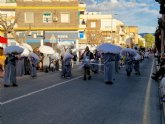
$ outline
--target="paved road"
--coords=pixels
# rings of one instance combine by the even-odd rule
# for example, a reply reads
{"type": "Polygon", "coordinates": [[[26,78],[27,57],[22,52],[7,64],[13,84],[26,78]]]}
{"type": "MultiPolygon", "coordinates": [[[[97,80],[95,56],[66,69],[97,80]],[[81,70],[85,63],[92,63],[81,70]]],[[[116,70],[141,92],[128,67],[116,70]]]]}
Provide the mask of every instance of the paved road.
{"type": "Polygon", "coordinates": [[[73,73],[74,77],[71,79],[61,79],[59,72],[51,73],[47,74],[43,73],[39,73],[38,78],[33,79],[28,76],[18,79],[19,87],[15,88],[1,88],[1,123],[4,124],[161,124],[160,118],[161,118],[160,112],[160,108],[158,94],[158,84],[150,79],[150,75],[152,68],[153,63],[153,59],[151,58],[145,60],[141,65],[142,72],[141,76],[137,76],[133,73],[131,77],[127,77],[123,67],[120,71],[116,76],[116,79],[113,85],[107,85],[103,83],[103,75],[102,73],[92,76],[92,80],[84,81],[82,79],[82,71],[75,69],[73,73]]]}

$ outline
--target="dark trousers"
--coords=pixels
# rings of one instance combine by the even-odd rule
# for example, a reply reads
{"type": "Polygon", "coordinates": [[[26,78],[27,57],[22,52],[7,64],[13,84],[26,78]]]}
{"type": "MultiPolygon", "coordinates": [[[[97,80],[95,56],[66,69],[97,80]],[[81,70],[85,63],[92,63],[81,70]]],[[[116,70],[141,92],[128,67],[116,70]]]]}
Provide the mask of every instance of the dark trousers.
{"type": "Polygon", "coordinates": [[[161,67],[158,71],[155,76],[157,78],[164,76],[165,72],[165,67],[161,67]]]}
{"type": "Polygon", "coordinates": [[[91,77],[90,72],[90,67],[88,67],[84,66],[84,79],[86,79],[88,75],[88,79],[89,78],[91,77]]]}
{"type": "Polygon", "coordinates": [[[134,69],[136,73],[140,74],[140,69],[139,71],[140,68],[139,61],[135,61],[137,62],[134,62],[134,69]]]}

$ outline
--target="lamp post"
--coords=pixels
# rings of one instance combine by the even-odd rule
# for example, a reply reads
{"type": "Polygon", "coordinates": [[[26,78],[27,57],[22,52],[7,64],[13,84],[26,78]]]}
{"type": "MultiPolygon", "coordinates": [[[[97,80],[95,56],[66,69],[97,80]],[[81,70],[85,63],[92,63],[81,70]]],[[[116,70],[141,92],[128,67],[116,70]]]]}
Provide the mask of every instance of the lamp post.
{"type": "Polygon", "coordinates": [[[113,38],[114,40],[113,35],[113,15],[119,15],[117,14],[112,14],[112,11],[111,9],[111,15],[112,15],[111,20],[111,43],[113,43],[113,38]]]}

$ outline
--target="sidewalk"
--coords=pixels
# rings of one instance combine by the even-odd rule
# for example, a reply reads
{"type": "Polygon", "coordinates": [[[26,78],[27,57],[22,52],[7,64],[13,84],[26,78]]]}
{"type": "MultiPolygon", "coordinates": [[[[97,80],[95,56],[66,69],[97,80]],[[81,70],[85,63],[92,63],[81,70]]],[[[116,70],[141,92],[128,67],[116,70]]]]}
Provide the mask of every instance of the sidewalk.
{"type": "MultiPolygon", "coordinates": [[[[162,102],[161,100],[162,94],[161,94],[160,81],[158,82],[159,88],[158,86],[159,90],[159,100],[161,108],[160,109],[162,110],[162,114],[161,121],[162,119],[162,124],[165,124],[165,102],[162,102]]],[[[158,65],[157,67],[158,63],[155,58],[155,67],[156,73],[158,71],[160,67],[158,65]]]]}

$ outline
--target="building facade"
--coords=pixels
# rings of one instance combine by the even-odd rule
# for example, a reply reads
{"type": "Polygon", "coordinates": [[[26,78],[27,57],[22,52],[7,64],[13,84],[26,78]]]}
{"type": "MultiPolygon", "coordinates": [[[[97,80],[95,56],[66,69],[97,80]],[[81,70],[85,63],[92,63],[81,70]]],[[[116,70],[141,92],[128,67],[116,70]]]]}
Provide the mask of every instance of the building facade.
{"type": "Polygon", "coordinates": [[[1,6],[1,10],[7,10],[13,8],[11,9],[15,12],[15,16],[17,19],[17,25],[14,29],[19,37],[22,37],[23,41],[36,46],[36,44],[42,44],[50,42],[50,38],[54,35],[54,41],[55,43],[68,41],[69,42],[77,42],[78,40],[79,30],[78,32],[79,26],[79,21],[80,11],[85,8],[84,7],[79,5],[79,1],[77,0],[18,0],[15,2],[15,6],[5,7],[7,6],[1,6]]]}
{"type": "Polygon", "coordinates": [[[136,45],[138,44],[138,27],[136,26],[127,26],[126,29],[126,34],[127,32],[126,39],[126,43],[128,47],[132,48],[136,45]]]}
{"type": "Polygon", "coordinates": [[[116,19],[112,18],[112,15],[104,15],[98,12],[84,12],[84,14],[80,16],[80,23],[85,25],[86,26],[86,30],[85,27],[82,31],[83,34],[84,32],[84,37],[80,39],[80,43],[85,44],[93,44],[97,45],[102,43],[104,42],[108,42],[119,45],[125,45],[125,38],[126,33],[124,27],[125,29],[124,23],[116,19]]]}
{"type": "Polygon", "coordinates": [[[155,44],[158,51],[159,52],[163,52],[161,53],[165,52],[165,1],[163,0],[154,0],[160,4],[160,9],[159,13],[162,15],[158,20],[158,26],[155,33],[155,44]]]}

